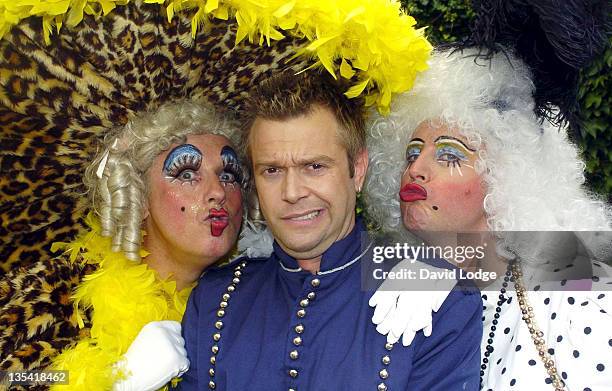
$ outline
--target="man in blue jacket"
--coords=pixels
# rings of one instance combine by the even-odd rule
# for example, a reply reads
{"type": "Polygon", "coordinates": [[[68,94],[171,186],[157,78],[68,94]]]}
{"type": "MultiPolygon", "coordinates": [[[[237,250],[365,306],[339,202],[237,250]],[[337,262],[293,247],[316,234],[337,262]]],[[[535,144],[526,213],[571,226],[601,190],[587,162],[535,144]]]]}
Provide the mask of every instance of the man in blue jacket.
{"type": "Polygon", "coordinates": [[[453,291],[433,318],[433,334],[427,338],[420,332],[410,347],[388,344],[371,321],[373,310],[367,303],[372,293],[361,289],[361,265],[372,261],[372,251],[365,225],[355,214],[356,194],[360,191],[367,169],[363,106],[359,100],[346,98],[339,87],[324,74],[278,75],[260,85],[250,98],[248,119],[243,140],[263,214],[275,239],[273,254],[268,258],[245,259],[207,271],[192,294],[183,321],[183,330],[191,366],[180,384],[181,389],[257,390],[477,390],[479,386],[480,344],[482,329],[480,295],[458,290],[453,291]]]}

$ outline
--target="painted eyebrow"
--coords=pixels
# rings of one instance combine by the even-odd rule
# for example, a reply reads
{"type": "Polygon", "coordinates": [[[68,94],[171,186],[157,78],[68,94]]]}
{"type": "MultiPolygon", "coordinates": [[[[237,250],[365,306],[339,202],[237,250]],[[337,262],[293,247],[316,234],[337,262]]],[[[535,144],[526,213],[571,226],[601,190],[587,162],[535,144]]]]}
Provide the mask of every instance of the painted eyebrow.
{"type": "Polygon", "coordinates": [[[442,135],[444,136],[440,136],[434,140],[434,142],[435,144],[441,141],[449,140],[450,141],[454,141],[459,143],[465,147],[468,151],[476,152],[476,150],[467,146],[464,142],[457,138],[450,136],[446,136],[442,135]]]}
{"type": "Polygon", "coordinates": [[[415,143],[420,143],[424,144],[425,143],[423,139],[419,138],[415,138],[411,139],[408,143],[408,144],[415,143]]]}
{"type": "Polygon", "coordinates": [[[232,147],[228,145],[224,145],[221,150],[220,153],[223,165],[226,166],[230,163],[235,163],[239,165],[241,165],[241,163],[236,152],[232,147]]]}
{"type": "Polygon", "coordinates": [[[203,153],[195,146],[189,143],[185,143],[178,146],[172,149],[168,154],[163,164],[162,169],[163,172],[167,172],[171,170],[173,164],[179,156],[187,155],[197,160],[201,161],[203,157],[203,153]]]}

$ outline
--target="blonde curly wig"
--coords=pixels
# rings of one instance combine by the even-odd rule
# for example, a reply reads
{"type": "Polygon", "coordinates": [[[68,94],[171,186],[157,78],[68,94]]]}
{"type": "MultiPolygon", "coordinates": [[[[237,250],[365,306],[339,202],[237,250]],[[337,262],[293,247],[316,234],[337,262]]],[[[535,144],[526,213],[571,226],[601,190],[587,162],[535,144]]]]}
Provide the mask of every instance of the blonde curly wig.
{"type": "Polygon", "coordinates": [[[147,197],[149,192],[146,174],[156,157],[175,143],[185,143],[188,135],[212,134],[223,135],[235,144],[238,135],[236,131],[237,127],[231,119],[220,114],[209,104],[187,101],[177,101],[164,104],[155,111],[142,113],[128,122],[125,126],[113,129],[105,135],[91,164],[87,167],[84,179],[92,207],[100,219],[103,236],[112,237],[112,251],[123,251],[128,259],[140,261],[141,229],[147,197]]]}

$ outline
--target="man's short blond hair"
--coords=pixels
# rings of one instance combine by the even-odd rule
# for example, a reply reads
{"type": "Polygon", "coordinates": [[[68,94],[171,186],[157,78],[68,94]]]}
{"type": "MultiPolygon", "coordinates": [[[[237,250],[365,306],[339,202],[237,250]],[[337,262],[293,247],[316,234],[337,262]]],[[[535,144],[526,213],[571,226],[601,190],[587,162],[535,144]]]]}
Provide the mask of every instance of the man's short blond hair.
{"type": "Polygon", "coordinates": [[[245,106],[246,111],[242,125],[241,146],[244,155],[251,166],[250,141],[251,128],[256,119],[281,121],[309,114],[319,107],[327,108],[333,113],[339,124],[339,139],[342,146],[346,149],[351,177],[354,175],[354,162],[358,153],[365,149],[366,145],[365,118],[363,100],[358,98],[352,99],[347,98],[343,92],[347,87],[335,80],[328,73],[314,72],[306,72],[296,75],[290,72],[285,72],[268,79],[256,86],[251,92],[245,106]]]}

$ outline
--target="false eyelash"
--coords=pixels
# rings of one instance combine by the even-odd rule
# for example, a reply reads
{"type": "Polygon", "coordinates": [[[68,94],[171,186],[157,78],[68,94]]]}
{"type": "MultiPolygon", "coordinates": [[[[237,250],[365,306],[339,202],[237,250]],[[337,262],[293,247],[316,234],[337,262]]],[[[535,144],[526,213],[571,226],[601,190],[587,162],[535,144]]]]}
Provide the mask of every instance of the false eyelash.
{"type": "Polygon", "coordinates": [[[406,164],[409,166],[413,164],[416,160],[416,158],[417,160],[419,156],[418,154],[414,160],[411,160],[410,157],[412,156],[407,156],[406,160],[406,164]]]}
{"type": "Polygon", "coordinates": [[[224,170],[234,175],[235,178],[238,183],[242,184],[244,178],[242,168],[239,163],[229,163],[225,165],[224,170]]]}
{"type": "Polygon", "coordinates": [[[447,163],[447,167],[450,167],[452,165],[453,168],[459,167],[460,169],[461,165],[460,161],[458,158],[457,160],[449,161],[450,160],[442,161],[447,163]]]}
{"type": "Polygon", "coordinates": [[[238,160],[236,155],[233,149],[227,146],[224,146],[221,152],[221,156],[224,166],[224,170],[229,172],[234,175],[238,183],[242,184],[244,179],[244,172],[242,166],[238,160]]]}
{"type": "Polygon", "coordinates": [[[409,165],[415,162],[414,161],[410,161],[411,156],[415,156],[418,158],[421,152],[421,148],[417,147],[408,147],[406,151],[406,160],[408,165],[409,165]]]}
{"type": "Polygon", "coordinates": [[[467,159],[463,159],[451,153],[447,152],[443,154],[439,154],[437,158],[437,161],[441,163],[446,163],[446,166],[455,168],[457,167],[461,168],[461,161],[467,161],[467,159]],[[444,159],[441,157],[447,155],[453,157],[450,159],[444,159]]]}
{"type": "Polygon", "coordinates": [[[165,174],[170,177],[177,178],[183,170],[190,169],[196,172],[200,167],[202,158],[199,155],[186,153],[175,158],[171,163],[165,170],[165,174]]]}

